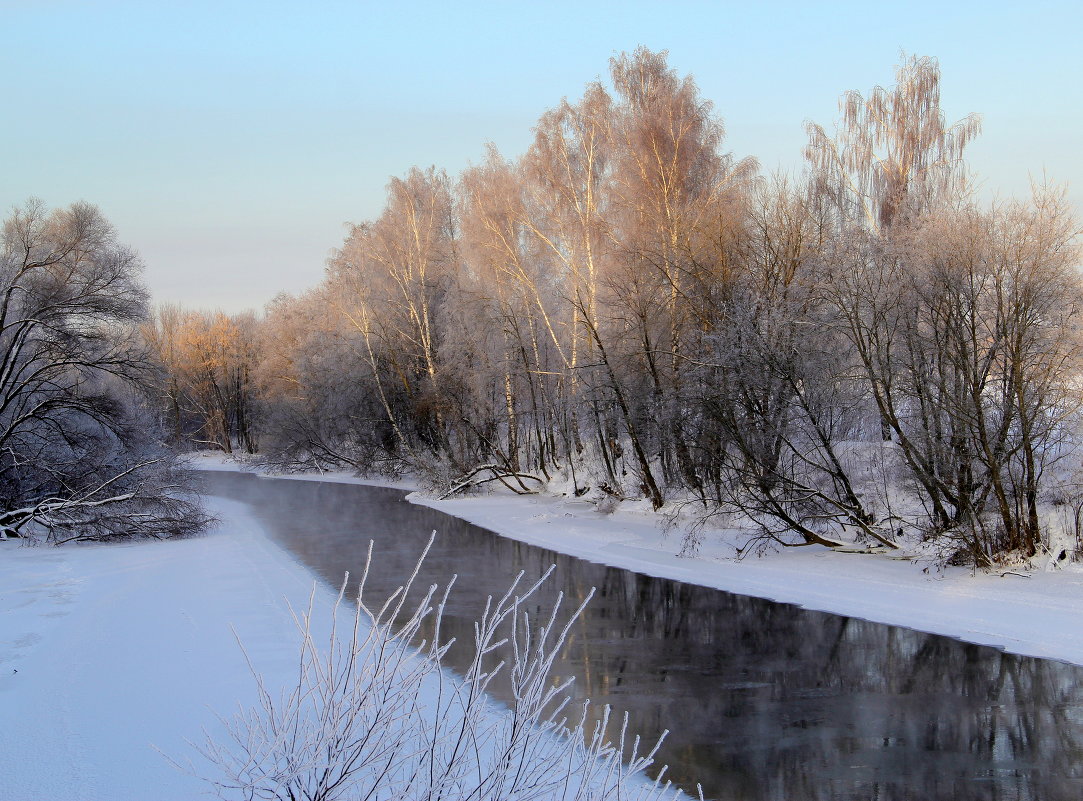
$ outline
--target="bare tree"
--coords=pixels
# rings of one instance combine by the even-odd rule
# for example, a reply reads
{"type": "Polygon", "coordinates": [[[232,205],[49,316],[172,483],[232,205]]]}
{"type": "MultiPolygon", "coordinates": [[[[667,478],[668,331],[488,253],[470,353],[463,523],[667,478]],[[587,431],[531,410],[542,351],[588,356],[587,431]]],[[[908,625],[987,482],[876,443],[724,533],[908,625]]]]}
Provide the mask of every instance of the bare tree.
{"type": "Polygon", "coordinates": [[[524,467],[546,474],[559,463],[553,433],[564,372],[554,350],[563,343],[551,341],[544,333],[551,310],[541,298],[539,286],[530,264],[531,260],[523,200],[523,185],[517,170],[491,149],[486,164],[465,171],[460,182],[460,212],[465,270],[460,282],[462,292],[458,297],[455,332],[447,338],[444,361],[464,367],[453,372],[470,375],[473,395],[492,422],[478,427],[478,437],[484,444],[483,452],[501,463],[510,474],[524,467]],[[496,441],[503,431],[503,443],[496,441]]]}
{"type": "Polygon", "coordinates": [[[439,469],[441,459],[462,472],[461,454],[451,433],[458,418],[448,415],[443,394],[445,377],[439,363],[441,309],[457,264],[457,233],[450,184],[445,173],[431,168],[424,172],[415,168],[403,179],[392,179],[388,187],[388,207],[375,222],[354,226],[345,244],[331,264],[332,303],[361,337],[375,387],[404,456],[419,470],[439,469]],[[431,456],[421,456],[419,449],[426,449],[431,456]]]}
{"type": "Polygon", "coordinates": [[[193,532],[203,524],[204,518],[184,495],[185,483],[160,441],[162,432],[149,409],[148,391],[155,370],[137,329],[146,316],[146,294],[138,280],[141,267],[137,255],[117,242],[114,230],[95,207],[81,203],[49,213],[40,202],[32,201],[5,220],[0,248],[0,536],[16,535],[53,542],[143,535],[168,536],[193,532]]]}
{"type": "Polygon", "coordinates": [[[639,356],[653,398],[648,418],[657,422],[658,449],[667,482],[681,480],[694,491],[702,488],[690,457],[687,394],[688,355],[699,349],[695,337],[712,324],[702,313],[702,296],[730,282],[736,265],[732,250],[742,231],[747,191],[757,166],[753,159],[740,161],[721,151],[725,127],[713,114],[713,104],[702,99],[692,76],[679,77],[667,64],[667,53],[640,48],[610,60],[610,73],[620,102],[616,107],[613,126],[612,234],[621,292],[617,300],[629,306],[629,318],[636,321],[639,356]]]}
{"type": "Polygon", "coordinates": [[[866,101],[854,92],[843,97],[843,121],[835,140],[811,124],[808,152],[817,189],[836,215],[837,233],[824,259],[833,274],[827,284],[840,320],[860,364],[881,419],[883,438],[895,443],[926,506],[929,522],[920,527],[963,560],[986,566],[1010,551],[1033,556],[1042,539],[1036,507],[1044,459],[1057,452],[1053,440],[1062,435],[1076,355],[1065,321],[1078,302],[1078,277],[1065,266],[1077,258],[1074,224],[1051,193],[1039,193],[1030,209],[1017,205],[982,212],[966,200],[962,150],[980,129],[974,115],[948,128],[940,111],[939,70],[932,59],[911,58],[899,69],[894,89],[875,88],[866,101]]]}
{"type": "Polygon", "coordinates": [[[333,288],[325,284],[298,297],[280,296],[268,305],[262,326],[259,350],[261,358],[256,375],[265,432],[261,440],[264,455],[270,462],[283,469],[351,469],[363,473],[396,474],[404,465],[397,455],[395,435],[373,383],[361,335],[342,316],[330,298],[333,288]]]}
{"type": "Polygon", "coordinates": [[[1075,267],[1080,254],[1074,242],[1075,224],[1054,194],[1039,193],[1030,207],[1017,203],[988,213],[966,208],[929,215],[890,250],[880,253],[838,286],[846,290],[840,301],[871,384],[874,399],[929,508],[931,535],[961,550],[961,558],[985,566],[1011,550],[1030,557],[1042,542],[1037,506],[1045,463],[1060,453],[1066,418],[1074,409],[1072,383],[1079,370],[1079,352],[1070,321],[1079,307],[1081,286],[1075,267]]]}
{"type": "Polygon", "coordinates": [[[835,324],[836,312],[822,292],[823,220],[805,187],[792,188],[782,181],[757,193],[745,260],[746,271],[733,279],[717,310],[718,322],[708,340],[711,378],[703,399],[705,420],[719,432],[712,448],[699,456],[706,475],[714,477],[716,509],[737,508],[759,525],[766,536],[783,545],[817,544],[835,547],[851,544],[855,533],[895,548],[884,526],[884,511],[871,506],[855,465],[861,454],[853,451],[868,421],[870,408],[864,383],[857,375],[851,346],[835,324]]]}
{"type": "Polygon", "coordinates": [[[600,330],[599,288],[607,265],[607,211],[611,163],[612,100],[608,92],[597,82],[590,84],[576,105],[566,100],[540,117],[533,144],[523,158],[524,225],[533,258],[532,269],[522,272],[521,279],[531,290],[562,369],[560,420],[577,493],[583,488],[574,472],[575,460],[589,447],[603,461],[605,483],[621,493],[622,470],[617,469],[618,425],[623,425],[635,455],[637,473],[656,501],[662,500],[647,455],[639,443],[638,428],[625,403],[619,403],[623,393],[600,330]],[[608,413],[615,399],[620,416],[608,413]]]}
{"type": "Polygon", "coordinates": [[[563,473],[576,493],[618,499],[640,494],[659,508],[670,494],[692,498],[707,516],[736,505],[784,544],[870,542],[893,546],[900,528],[923,531],[982,564],[1006,550],[1027,554],[1042,546],[1038,507],[1049,459],[1063,450],[1077,355],[1066,316],[1075,306],[1073,225],[1051,193],[1040,194],[1030,207],[1009,205],[985,211],[970,202],[963,153],[981,126],[973,114],[950,126],[940,106],[940,71],[934,59],[904,56],[893,86],[844,96],[836,135],[809,123],[807,187],[761,185],[753,163],[722,152],[724,129],[692,80],[669,68],[665,53],[641,48],[610,60],[611,91],[598,82],[540,117],[532,145],[517,163],[492,152],[455,185],[433,168],[390,183],[387,208],[374,222],[354,226],[317,293],[275,306],[274,319],[288,336],[266,335],[265,407],[280,415],[274,448],[294,461],[422,471],[445,491],[504,480],[518,492],[563,473]],[[888,506],[890,472],[923,505],[903,521],[888,506]],[[874,490],[869,465],[881,465],[874,490]]]}
{"type": "Polygon", "coordinates": [[[865,99],[853,90],[843,95],[839,104],[842,114],[837,135],[832,139],[817,123],[807,123],[809,142],[806,152],[818,190],[832,200],[843,221],[879,233],[898,222],[903,222],[959,194],[967,183],[961,155],[967,144],[980,133],[980,117],[973,114],[947,127],[940,105],[940,70],[935,58],[910,56],[897,69],[895,86],[889,89],[876,86],[865,99]]]}

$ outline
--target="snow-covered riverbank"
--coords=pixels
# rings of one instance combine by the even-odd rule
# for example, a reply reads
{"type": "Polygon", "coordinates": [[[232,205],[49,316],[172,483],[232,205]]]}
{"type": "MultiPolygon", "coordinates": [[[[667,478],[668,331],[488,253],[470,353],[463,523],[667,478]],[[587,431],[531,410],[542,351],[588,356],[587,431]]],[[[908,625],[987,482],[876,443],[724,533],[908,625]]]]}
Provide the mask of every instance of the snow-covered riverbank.
{"type": "MultiPolygon", "coordinates": [[[[707,533],[696,557],[679,557],[680,533],[665,530],[663,519],[643,507],[623,508],[608,516],[595,511],[591,504],[563,497],[499,494],[440,500],[415,492],[408,496],[412,502],[429,506],[497,532],[505,536],[583,558],[652,575],[795,604],[809,608],[942,634],[1023,654],[1083,664],[1083,565],[1050,566],[1047,570],[1020,575],[978,574],[963,568],[936,569],[927,561],[899,559],[885,555],[840,553],[814,545],[735,560],[733,543],[720,532],[707,533]]],[[[412,488],[407,482],[372,482],[340,473],[287,476],[301,480],[322,480],[412,488]]],[[[242,465],[212,455],[193,459],[200,469],[243,469],[242,465]]]]}
{"type": "Polygon", "coordinates": [[[925,572],[926,563],[895,559],[884,555],[839,553],[817,546],[735,560],[724,543],[706,544],[695,558],[678,557],[679,537],[665,534],[649,512],[618,512],[608,517],[557,499],[540,497],[495,497],[437,501],[415,495],[410,499],[522,541],[599,562],[647,574],[915,629],[998,647],[1020,654],[1057,659],[1083,665],[1083,570],[1077,565],[1026,575],[975,574],[962,568],[925,572]]]}
{"type": "MultiPolygon", "coordinates": [[[[303,611],[313,587],[312,574],[268,540],[242,504],[210,498],[210,510],[226,523],[208,535],[185,540],[123,544],[25,548],[16,540],[0,541],[0,730],[5,734],[0,756],[0,799],[7,801],[125,801],[191,801],[209,790],[204,782],[171,766],[162,753],[182,762],[195,754],[186,741],[202,741],[202,730],[222,732],[214,713],[227,714],[256,701],[255,685],[233,633],[234,629],[272,688],[286,686],[296,675],[298,637],[286,602],[303,611]]],[[[332,593],[321,588],[317,593],[318,608],[330,609],[332,593]]]]}
{"type": "MultiPolygon", "coordinates": [[[[206,504],[220,522],[204,535],[183,540],[31,547],[16,539],[0,540],[0,733],[0,801],[192,801],[213,789],[201,776],[230,780],[196,751],[208,735],[237,757],[222,718],[258,704],[257,687],[239,640],[276,708],[276,720],[286,733],[283,698],[297,687],[300,637],[291,608],[301,615],[311,603],[314,648],[326,649],[337,594],[271,540],[244,504],[209,496],[206,504]]],[[[547,740],[551,734],[518,735],[515,753],[532,755],[512,776],[496,770],[512,729],[531,717],[528,703],[516,718],[481,697],[469,706],[432,662],[408,654],[400,667],[379,675],[391,682],[373,691],[386,716],[368,752],[383,770],[397,730],[441,737],[442,760],[454,749],[458,760],[445,791],[462,777],[484,776],[506,789],[516,779],[547,790],[540,798],[559,798],[563,789],[574,795],[578,779],[609,789],[621,781],[622,797],[671,801],[681,796],[638,775],[612,772],[609,763],[584,753],[580,739],[547,740]],[[460,734],[471,742],[469,750],[454,747],[460,734]]],[[[303,783],[309,763],[318,776],[328,757],[300,712],[302,737],[270,738],[300,762],[303,783]],[[312,743],[318,760],[311,764],[304,756],[312,743]]],[[[281,774],[262,782],[263,770],[282,752],[265,753],[264,733],[241,740],[263,757],[234,764],[243,778],[274,786],[281,774]]],[[[410,774],[417,753],[408,737],[401,745],[406,773],[390,771],[392,778],[410,774]]],[[[353,608],[339,608],[339,633],[353,631],[353,608]]],[[[382,667],[395,659],[375,640],[382,667]]],[[[543,670],[535,675],[543,690],[549,682],[543,670]]],[[[356,779],[365,783],[371,774],[360,768],[356,779]]],[[[222,797],[257,797],[238,790],[222,797]]]]}

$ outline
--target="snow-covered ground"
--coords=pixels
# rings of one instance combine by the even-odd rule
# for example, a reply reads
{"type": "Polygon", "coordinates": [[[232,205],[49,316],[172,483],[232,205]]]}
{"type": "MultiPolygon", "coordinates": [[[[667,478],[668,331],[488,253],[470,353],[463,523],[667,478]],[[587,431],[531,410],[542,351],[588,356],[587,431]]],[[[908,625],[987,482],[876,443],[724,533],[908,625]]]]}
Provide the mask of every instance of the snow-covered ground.
{"type": "MultiPolygon", "coordinates": [[[[222,776],[196,749],[209,736],[229,748],[224,717],[257,705],[257,687],[245,657],[246,652],[272,699],[297,686],[300,636],[291,609],[303,614],[312,603],[314,645],[325,648],[337,595],[270,539],[244,504],[211,497],[207,506],[220,522],[205,535],[184,540],[30,547],[13,538],[0,543],[0,801],[189,801],[206,796],[213,788],[199,776],[222,776]]],[[[424,672],[416,696],[405,690],[406,708],[429,726],[429,715],[437,715],[454,735],[461,703],[438,673],[424,672]]],[[[511,715],[481,700],[478,729],[473,729],[465,756],[493,761],[511,715]]],[[[550,754],[538,769],[560,788],[571,770],[580,777],[578,756],[546,746],[533,753],[550,754]]],[[[651,781],[635,776],[627,780],[622,797],[675,799],[680,793],[656,791],[651,781]]],[[[353,611],[341,608],[340,631],[352,630],[353,611]]],[[[615,779],[601,762],[595,778],[609,787],[615,779]]],[[[480,767],[464,775],[489,774],[480,767]]]]}
{"type": "MultiPolygon", "coordinates": [[[[666,529],[664,519],[643,507],[623,507],[609,515],[601,514],[589,503],[564,497],[499,494],[437,500],[414,491],[408,499],[493,530],[505,536],[583,558],[652,575],[795,604],[809,608],[942,634],[1023,654],[1083,664],[1083,564],[1058,565],[1051,560],[1046,570],[1021,575],[976,573],[962,567],[939,570],[927,560],[898,558],[886,555],[841,553],[814,545],[735,560],[732,538],[721,532],[704,532],[704,542],[695,557],[680,557],[681,532],[666,529]]],[[[410,488],[409,482],[373,482],[341,473],[293,475],[289,478],[367,483],[410,488]]],[[[212,455],[194,458],[194,465],[204,469],[243,469],[242,465],[212,455]]]]}
{"type": "MultiPolygon", "coordinates": [[[[0,766],[0,798],[4,801],[149,801],[193,801],[207,791],[206,783],[173,767],[162,754],[184,761],[195,754],[186,741],[202,741],[202,729],[220,730],[214,713],[231,714],[239,703],[255,703],[255,685],[234,636],[233,628],[271,685],[284,686],[296,675],[298,637],[286,602],[305,610],[314,583],[311,574],[266,537],[242,504],[212,499],[211,511],[229,524],[202,537],[175,541],[60,547],[24,547],[16,540],[0,541],[0,766]]],[[[326,610],[334,600],[329,590],[319,589],[316,601],[326,610]]]]}

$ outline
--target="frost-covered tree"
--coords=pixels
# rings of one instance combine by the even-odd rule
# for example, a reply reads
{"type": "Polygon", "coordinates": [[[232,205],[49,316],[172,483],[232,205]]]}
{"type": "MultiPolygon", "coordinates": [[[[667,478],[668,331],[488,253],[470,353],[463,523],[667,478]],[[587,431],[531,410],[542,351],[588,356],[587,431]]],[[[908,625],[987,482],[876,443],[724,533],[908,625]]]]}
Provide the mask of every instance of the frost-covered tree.
{"type": "Polygon", "coordinates": [[[782,182],[759,191],[744,252],[746,269],[732,280],[717,309],[717,323],[705,351],[711,370],[702,399],[705,428],[715,435],[706,441],[699,458],[705,476],[710,478],[717,508],[736,507],[759,526],[765,536],[786,545],[805,544],[844,545],[858,532],[891,547],[894,543],[881,527],[882,510],[872,508],[855,475],[852,449],[870,415],[865,384],[858,375],[852,348],[835,323],[837,315],[824,291],[821,267],[824,221],[806,187],[792,187],[782,182]]]}
{"type": "Polygon", "coordinates": [[[259,388],[265,435],[260,442],[268,458],[282,468],[347,468],[363,472],[379,471],[393,473],[402,466],[397,458],[396,439],[371,378],[362,336],[343,320],[329,298],[331,287],[323,286],[296,297],[281,295],[268,305],[261,327],[260,349],[261,359],[255,376],[259,388]]]}
{"type": "Polygon", "coordinates": [[[896,87],[874,89],[866,100],[854,92],[843,97],[840,131],[833,140],[813,124],[808,152],[820,197],[835,214],[836,228],[825,253],[826,287],[880,417],[883,439],[893,443],[927,512],[916,525],[959,559],[985,566],[1009,551],[1031,557],[1043,542],[1036,506],[1045,462],[1054,455],[1080,367],[1069,321],[1079,302],[1077,227],[1055,193],[1039,191],[1030,205],[1013,204],[984,211],[967,196],[962,150],[979,129],[974,115],[949,127],[940,108],[939,70],[934,59],[910,58],[898,70],[896,87]]]}
{"type": "Polygon", "coordinates": [[[980,133],[981,119],[975,113],[949,126],[946,122],[940,102],[940,68],[935,58],[910,56],[896,70],[896,83],[892,88],[876,87],[865,97],[855,91],[846,92],[840,101],[841,118],[834,138],[815,122],[807,123],[809,142],[805,152],[818,188],[833,203],[843,222],[879,233],[893,225],[903,223],[953,197],[967,185],[962,156],[966,145],[980,133]]]}
{"type": "Polygon", "coordinates": [[[329,298],[344,321],[360,336],[374,389],[380,399],[402,455],[416,471],[449,463],[461,468],[460,442],[454,436],[458,415],[444,406],[443,390],[449,378],[441,368],[438,352],[442,334],[441,311],[457,265],[456,223],[449,179],[444,171],[431,168],[425,171],[413,168],[404,179],[393,178],[388,185],[387,207],[376,221],[354,226],[345,244],[330,263],[329,298]]]}
{"type": "Polygon", "coordinates": [[[151,322],[144,327],[145,337],[166,370],[160,389],[174,442],[213,448],[230,454],[237,448],[250,454],[256,452],[258,417],[253,372],[257,362],[258,321],[252,312],[230,315],[186,310],[167,305],[158,309],[151,322]]]}
{"type": "Polygon", "coordinates": [[[1048,461],[1061,447],[1078,367],[1069,318],[1079,295],[1074,224],[1054,195],[1042,192],[1032,204],[982,209],[970,198],[963,153],[981,126],[975,115],[949,125],[941,108],[939,68],[933,58],[904,58],[892,86],[844,95],[835,134],[810,123],[807,178],[770,186],[755,175],[755,162],[722,151],[724,128],[692,79],[669,67],[665,53],[641,48],[610,60],[609,86],[599,81],[540,116],[531,146],[517,162],[492,153],[453,183],[441,170],[414,170],[389,184],[386,208],[375,220],[353,226],[321,286],[305,297],[276,302],[262,336],[262,405],[276,420],[268,443],[283,463],[344,464],[362,470],[413,469],[453,492],[502,478],[518,492],[555,478],[595,500],[643,497],[659,509],[671,498],[694,501],[707,517],[736,510],[783,544],[895,544],[900,530],[925,533],[983,563],[1009,549],[1029,554],[1042,545],[1038,507],[1048,461]],[[905,518],[890,499],[908,493],[905,518]]]}
{"type": "Polygon", "coordinates": [[[753,159],[738,160],[722,150],[725,128],[690,76],[681,76],[667,64],[667,53],[640,48],[610,60],[611,78],[618,97],[611,129],[613,158],[611,228],[617,280],[626,289],[617,296],[628,309],[622,316],[633,323],[638,362],[649,401],[647,419],[652,421],[665,480],[695,488],[701,484],[690,454],[689,397],[694,390],[693,367],[700,343],[698,335],[713,328],[713,308],[704,302],[740,270],[733,248],[744,222],[749,184],[758,166],[753,159]]]}
{"type": "Polygon", "coordinates": [[[51,212],[34,200],[4,221],[0,249],[0,536],[16,535],[53,542],[133,536],[169,536],[190,533],[202,525],[204,518],[183,493],[184,487],[172,455],[163,448],[159,422],[148,409],[146,392],[155,369],[138,331],[146,316],[146,294],[138,279],[142,264],[135,253],[118,242],[113,228],[96,208],[83,202],[51,212]]]}
{"type": "Polygon", "coordinates": [[[1037,508],[1046,465],[1062,454],[1068,416],[1076,409],[1080,354],[1073,321],[1083,290],[1077,269],[1080,253],[1074,241],[1076,225],[1056,195],[1039,192],[1031,204],[1018,203],[987,211],[964,207],[927,215],[888,242],[856,247],[847,261],[850,269],[834,283],[839,308],[881,418],[926,507],[928,536],[946,543],[959,559],[985,565],[1011,550],[1030,557],[1044,541],[1037,508]]]}

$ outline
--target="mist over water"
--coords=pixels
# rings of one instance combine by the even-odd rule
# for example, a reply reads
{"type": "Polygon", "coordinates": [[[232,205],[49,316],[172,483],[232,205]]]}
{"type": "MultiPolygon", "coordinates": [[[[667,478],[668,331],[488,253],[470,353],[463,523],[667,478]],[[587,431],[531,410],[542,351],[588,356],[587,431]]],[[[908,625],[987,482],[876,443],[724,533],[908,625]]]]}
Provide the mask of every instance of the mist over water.
{"type": "MultiPolygon", "coordinates": [[[[668,728],[658,762],[670,765],[667,776],[692,791],[699,781],[707,798],[758,801],[793,799],[958,799],[962,801],[1065,801],[1083,796],[1083,669],[1068,664],[1013,655],[947,638],[647,576],[586,561],[510,540],[426,507],[408,504],[401,491],[344,484],[258,478],[247,473],[204,472],[205,492],[247,503],[274,538],[333,586],[340,586],[344,571],[360,577],[370,540],[374,541],[374,566],[365,591],[381,599],[407,579],[432,530],[439,534],[418,579],[422,587],[458,576],[443,622],[443,635],[468,644],[488,593],[501,594],[521,569],[530,580],[557,566],[530,611],[547,611],[562,590],[572,608],[595,587],[595,596],[574,628],[555,668],[556,674],[575,677],[574,695],[629,715],[630,729],[651,743],[668,728]]],[[[469,657],[466,647],[452,650],[447,663],[454,669],[469,657]]]]}

